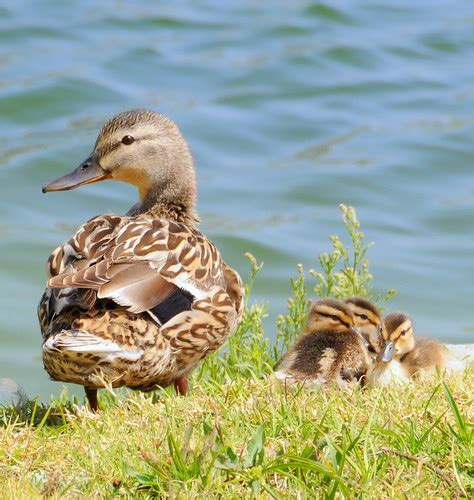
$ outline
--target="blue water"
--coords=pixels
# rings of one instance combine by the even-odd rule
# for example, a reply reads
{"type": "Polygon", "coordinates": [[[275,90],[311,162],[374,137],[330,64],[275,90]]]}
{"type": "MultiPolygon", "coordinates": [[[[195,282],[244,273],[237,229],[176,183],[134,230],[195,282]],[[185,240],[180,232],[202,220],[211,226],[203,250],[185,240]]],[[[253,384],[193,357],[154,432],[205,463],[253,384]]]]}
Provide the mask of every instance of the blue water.
{"type": "Polygon", "coordinates": [[[409,311],[419,331],[449,342],[473,341],[474,327],[471,310],[474,293],[474,172],[474,3],[469,1],[294,2],[220,2],[216,1],[132,2],[116,1],[67,3],[52,1],[3,2],[0,8],[0,131],[3,139],[0,160],[0,294],[0,378],[11,378],[30,395],[38,393],[45,399],[61,390],[61,384],[50,382],[42,368],[36,306],[44,285],[44,263],[51,250],[68,237],[78,225],[99,212],[125,212],[137,196],[132,187],[108,182],[67,193],[41,195],[42,184],[74,167],[90,152],[101,124],[118,111],[143,105],[165,113],[177,122],[192,146],[198,171],[200,211],[203,231],[216,241],[227,261],[247,277],[249,268],[243,255],[247,250],[266,263],[255,288],[255,299],[269,303],[268,336],[274,336],[277,313],[285,311],[290,279],[300,261],[308,269],[316,265],[315,255],[330,248],[329,234],[343,232],[338,206],[340,202],[355,205],[368,239],[376,244],[369,254],[376,290],[398,289],[390,307],[409,311]]]}

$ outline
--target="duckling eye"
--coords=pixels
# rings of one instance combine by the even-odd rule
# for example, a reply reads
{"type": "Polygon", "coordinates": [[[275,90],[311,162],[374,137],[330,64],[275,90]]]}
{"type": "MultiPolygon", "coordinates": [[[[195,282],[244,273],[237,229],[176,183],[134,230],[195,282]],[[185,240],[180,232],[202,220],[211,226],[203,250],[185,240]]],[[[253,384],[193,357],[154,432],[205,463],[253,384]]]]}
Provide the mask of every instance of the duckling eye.
{"type": "Polygon", "coordinates": [[[121,142],[125,145],[129,145],[133,143],[135,139],[134,138],[133,136],[129,135],[125,135],[122,139],[123,140],[121,142]]]}
{"type": "Polygon", "coordinates": [[[407,334],[407,330],[403,330],[401,333],[401,336],[405,336],[407,334]]]}
{"type": "Polygon", "coordinates": [[[331,319],[335,321],[339,321],[339,317],[336,315],[331,315],[331,319]]]}
{"type": "Polygon", "coordinates": [[[368,316],[365,314],[357,314],[358,317],[365,321],[366,320],[368,319],[368,316]]]}

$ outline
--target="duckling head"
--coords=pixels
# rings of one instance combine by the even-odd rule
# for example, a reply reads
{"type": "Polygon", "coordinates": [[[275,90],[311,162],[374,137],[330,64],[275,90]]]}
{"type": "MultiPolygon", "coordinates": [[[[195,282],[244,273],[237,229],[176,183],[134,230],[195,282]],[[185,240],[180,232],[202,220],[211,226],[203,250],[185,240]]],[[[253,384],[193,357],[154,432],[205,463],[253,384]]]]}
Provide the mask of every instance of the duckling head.
{"type": "Polygon", "coordinates": [[[413,326],[409,316],[404,313],[398,312],[388,314],[384,321],[384,326],[382,333],[384,340],[384,345],[379,354],[379,361],[388,362],[393,358],[399,358],[413,349],[415,344],[413,326]]]}
{"type": "Polygon", "coordinates": [[[344,332],[348,330],[357,331],[354,325],[354,318],[351,310],[346,304],[338,300],[332,299],[321,299],[313,304],[309,313],[305,329],[306,333],[315,333],[325,331],[337,333],[344,332]]]}
{"type": "Polygon", "coordinates": [[[100,131],[92,153],[73,171],[51,182],[43,187],[43,192],[71,190],[80,186],[108,179],[129,183],[136,186],[139,190],[140,200],[131,210],[133,216],[146,211],[158,203],[174,205],[194,214],[196,195],[195,171],[191,154],[187,143],[174,123],[163,115],[146,109],[139,109],[120,113],[107,122],[100,131]]]}
{"type": "Polygon", "coordinates": [[[354,321],[355,326],[363,336],[369,343],[373,351],[379,352],[383,342],[382,333],[382,329],[383,321],[380,313],[377,307],[373,303],[366,299],[361,297],[350,297],[345,300],[345,302],[353,313],[354,321]]]}

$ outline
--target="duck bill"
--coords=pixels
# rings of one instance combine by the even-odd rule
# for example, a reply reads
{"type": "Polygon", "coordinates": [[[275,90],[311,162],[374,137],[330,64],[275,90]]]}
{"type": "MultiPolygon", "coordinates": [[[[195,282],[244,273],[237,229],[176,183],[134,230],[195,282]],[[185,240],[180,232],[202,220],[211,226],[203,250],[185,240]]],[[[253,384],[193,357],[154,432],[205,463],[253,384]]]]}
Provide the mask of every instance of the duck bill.
{"type": "Polygon", "coordinates": [[[393,358],[395,349],[394,342],[392,341],[387,341],[382,348],[377,358],[380,361],[386,363],[390,362],[393,358]]]}
{"type": "Polygon", "coordinates": [[[101,181],[111,177],[111,174],[103,169],[95,156],[91,155],[73,171],[65,175],[60,177],[45,185],[42,189],[43,193],[57,191],[64,191],[74,189],[81,186],[101,181]]]}

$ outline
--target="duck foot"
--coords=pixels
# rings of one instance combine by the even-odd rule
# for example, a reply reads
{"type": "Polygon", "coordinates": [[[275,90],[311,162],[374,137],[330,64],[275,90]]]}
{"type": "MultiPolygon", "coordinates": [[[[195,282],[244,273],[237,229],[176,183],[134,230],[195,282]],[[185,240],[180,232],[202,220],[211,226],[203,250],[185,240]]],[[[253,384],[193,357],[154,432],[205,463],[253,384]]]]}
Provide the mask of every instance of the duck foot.
{"type": "Polygon", "coordinates": [[[95,414],[98,410],[98,406],[97,389],[95,389],[84,387],[84,389],[91,409],[95,414]]]}
{"type": "Polygon", "coordinates": [[[187,394],[189,387],[189,383],[187,377],[180,377],[174,381],[174,386],[177,394],[183,396],[187,394]]]}

